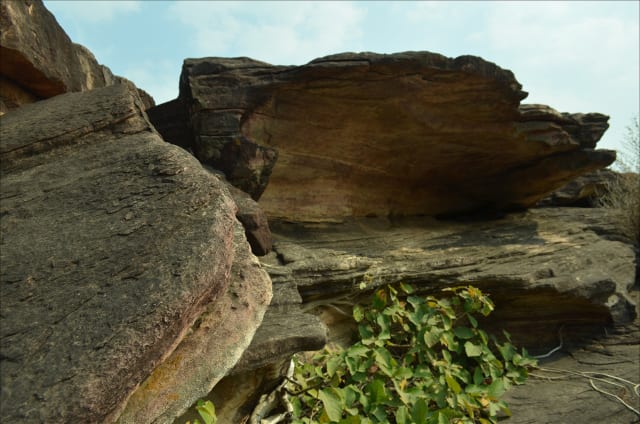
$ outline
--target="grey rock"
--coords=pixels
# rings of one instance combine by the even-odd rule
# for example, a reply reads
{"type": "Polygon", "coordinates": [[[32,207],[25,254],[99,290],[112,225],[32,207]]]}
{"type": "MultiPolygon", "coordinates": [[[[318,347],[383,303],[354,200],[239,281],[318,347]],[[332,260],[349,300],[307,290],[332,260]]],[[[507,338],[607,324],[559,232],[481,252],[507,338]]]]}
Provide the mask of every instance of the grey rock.
{"type": "MultiPolygon", "coordinates": [[[[286,374],[290,364],[290,358],[295,352],[321,350],[327,342],[327,329],[318,317],[302,310],[301,306],[302,300],[294,283],[286,283],[273,286],[273,298],[266,314],[250,345],[235,366],[213,389],[204,399],[210,400],[214,403],[219,424],[233,424],[245,421],[255,406],[261,394],[268,393],[278,385],[286,374]]],[[[192,409],[179,418],[178,422],[193,421],[199,417],[192,409]]]]}
{"type": "Polygon", "coordinates": [[[125,409],[116,422],[123,424],[152,423],[171,423],[199,399],[203,398],[226,376],[234,373],[239,359],[244,358],[247,348],[256,341],[254,335],[262,322],[271,298],[271,286],[269,277],[247,248],[242,227],[237,223],[234,234],[235,255],[231,273],[231,282],[226,293],[217,302],[209,304],[205,312],[201,314],[182,341],[166,360],[155,368],[151,374],[129,398],[125,409]]]}
{"type": "MultiPolygon", "coordinates": [[[[237,236],[243,232],[235,217],[236,207],[225,186],[182,149],[162,141],[143,113],[144,106],[133,85],[120,84],[81,93],[65,94],[18,108],[0,117],[0,172],[2,177],[0,209],[0,284],[2,288],[0,327],[1,418],[3,422],[113,422],[125,406],[128,396],[171,354],[206,309],[224,298],[230,287],[233,262],[242,255],[250,255],[247,242],[241,246],[237,236]]],[[[253,321],[243,322],[241,343],[225,357],[230,367],[262,317],[259,312],[261,299],[256,303],[253,321]]],[[[249,270],[242,270],[261,286],[253,288],[267,296],[268,278],[249,270]]]]}
{"type": "Polygon", "coordinates": [[[518,343],[531,347],[548,345],[554,342],[556,328],[562,324],[576,324],[578,328],[594,329],[613,323],[631,322],[637,313],[627,291],[635,284],[635,251],[608,220],[604,210],[563,208],[559,209],[535,209],[526,213],[510,214],[501,219],[465,222],[441,221],[426,217],[400,218],[389,220],[372,218],[356,219],[339,224],[310,224],[271,222],[274,239],[274,252],[262,258],[275,285],[296,282],[304,303],[321,301],[327,304],[349,295],[355,303],[362,294],[357,287],[362,280],[369,281],[369,288],[400,281],[417,285],[422,292],[437,293],[444,287],[472,284],[489,293],[496,304],[496,310],[487,325],[499,330],[503,328],[509,331],[518,343]]]}
{"type": "Polygon", "coordinates": [[[535,370],[523,386],[515,386],[503,396],[513,414],[508,423],[521,424],[570,424],[578,422],[589,423],[630,424],[640,422],[640,417],[612,396],[598,392],[592,387],[591,382],[599,389],[620,397],[630,407],[640,411],[640,396],[633,389],[633,384],[637,386],[640,373],[640,320],[625,326],[602,328],[598,338],[584,338],[576,343],[567,343],[565,338],[569,335],[566,330],[559,334],[564,334],[563,347],[548,358],[540,361],[541,370],[535,370]],[[624,384],[616,378],[627,379],[631,384],[624,384]]]}

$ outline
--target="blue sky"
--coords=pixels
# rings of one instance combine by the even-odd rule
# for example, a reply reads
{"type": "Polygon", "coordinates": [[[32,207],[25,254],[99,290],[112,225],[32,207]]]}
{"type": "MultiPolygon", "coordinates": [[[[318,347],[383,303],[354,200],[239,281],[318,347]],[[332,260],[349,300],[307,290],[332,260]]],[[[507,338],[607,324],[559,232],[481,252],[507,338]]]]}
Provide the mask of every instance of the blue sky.
{"type": "Polygon", "coordinates": [[[395,2],[327,2],[289,2],[155,1],[72,1],[46,0],[45,4],[73,40],[89,48],[100,62],[111,68],[114,73],[129,78],[152,95],[158,104],[177,97],[179,75],[184,58],[213,56],[246,56],[278,65],[303,64],[317,57],[345,51],[366,51],[389,53],[412,50],[428,50],[452,57],[467,54],[480,56],[512,71],[530,96],[522,102],[547,104],[562,112],[599,112],[611,115],[610,127],[598,147],[619,149],[625,130],[640,108],[639,29],[640,13],[638,1],[593,1],[585,2],[533,1],[485,2],[481,1],[395,2]]]}

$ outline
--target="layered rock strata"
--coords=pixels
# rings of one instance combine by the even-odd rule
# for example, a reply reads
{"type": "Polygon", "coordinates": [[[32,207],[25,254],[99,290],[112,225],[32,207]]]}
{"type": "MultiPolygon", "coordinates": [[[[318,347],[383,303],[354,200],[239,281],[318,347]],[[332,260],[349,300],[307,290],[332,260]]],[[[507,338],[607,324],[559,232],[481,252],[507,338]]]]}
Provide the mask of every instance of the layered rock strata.
{"type": "Polygon", "coordinates": [[[368,290],[383,284],[401,281],[417,285],[421,291],[438,294],[441,288],[472,284],[489,293],[497,307],[488,325],[499,330],[503,328],[511,332],[516,342],[529,347],[553,346],[557,338],[557,328],[562,325],[584,330],[601,331],[603,326],[631,322],[636,314],[634,301],[628,296],[635,279],[635,252],[613,225],[607,224],[606,212],[598,209],[563,209],[537,209],[491,221],[465,222],[440,221],[425,217],[387,219],[371,218],[358,219],[339,224],[301,224],[273,222],[271,227],[275,237],[274,251],[262,259],[275,285],[296,283],[306,305],[341,305],[346,301],[356,303],[364,294],[358,287],[362,281],[368,282],[368,290]]]}
{"type": "Polygon", "coordinates": [[[0,315],[0,371],[2,380],[0,415],[3,422],[112,422],[121,416],[121,422],[169,422],[201,396],[236,364],[260,323],[271,297],[271,281],[252,255],[236,216],[236,206],[224,183],[213,176],[183,149],[164,142],[148,122],[136,89],[127,83],[80,93],[65,94],[19,108],[0,117],[1,201],[0,206],[2,311],[0,315]],[[190,380],[207,382],[197,386],[190,380]]]}
{"type": "Polygon", "coordinates": [[[592,149],[607,127],[608,116],[597,114],[562,114],[542,105],[519,105],[526,95],[512,73],[478,57],[464,56],[453,59],[429,52],[409,52],[389,55],[347,53],[319,58],[305,65],[293,67],[274,66],[246,58],[227,59],[219,58],[185,59],[181,78],[179,99],[170,105],[174,116],[189,116],[188,123],[158,122],[167,140],[183,145],[191,137],[189,147],[200,160],[224,172],[231,183],[253,195],[270,217],[295,221],[328,221],[354,216],[442,215],[476,211],[526,208],[582,173],[607,166],[615,159],[615,152],[592,149]]]}

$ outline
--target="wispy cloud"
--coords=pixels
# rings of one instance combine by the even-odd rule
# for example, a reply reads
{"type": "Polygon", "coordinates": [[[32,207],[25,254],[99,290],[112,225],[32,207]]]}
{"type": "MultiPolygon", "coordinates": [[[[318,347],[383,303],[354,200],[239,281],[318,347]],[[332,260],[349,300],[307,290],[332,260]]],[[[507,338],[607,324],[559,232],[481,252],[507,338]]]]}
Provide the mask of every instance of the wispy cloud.
{"type": "Polygon", "coordinates": [[[46,7],[58,16],[64,15],[72,17],[78,20],[83,20],[87,22],[106,22],[111,21],[119,15],[137,12],[141,10],[141,0],[106,1],[102,0],[86,1],[79,1],[57,0],[56,1],[46,1],[46,7]]]}
{"type": "Polygon", "coordinates": [[[193,50],[200,56],[227,56],[240,54],[276,64],[300,64],[322,55],[356,48],[361,36],[360,25],[366,11],[355,3],[346,2],[175,2],[168,10],[173,17],[192,31],[193,50]]]}

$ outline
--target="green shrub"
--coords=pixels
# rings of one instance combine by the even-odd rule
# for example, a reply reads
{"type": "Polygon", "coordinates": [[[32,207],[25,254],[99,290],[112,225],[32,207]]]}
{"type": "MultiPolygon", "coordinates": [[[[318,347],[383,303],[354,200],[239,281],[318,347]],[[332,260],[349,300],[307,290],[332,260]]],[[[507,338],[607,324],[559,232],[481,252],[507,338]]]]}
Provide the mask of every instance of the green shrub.
{"type": "Polygon", "coordinates": [[[528,375],[527,368],[536,364],[524,350],[520,353],[512,346],[506,333],[507,342],[502,343],[478,327],[477,314],[487,316],[494,308],[489,298],[475,287],[448,289],[452,296],[442,299],[414,295],[414,288],[400,284],[377,289],[369,306],[356,305],[352,314],[358,324],[359,340],[349,348],[332,352],[325,350],[306,363],[298,359],[294,375],[287,385],[293,407],[292,423],[398,423],[496,423],[499,412],[510,416],[507,405],[499,399],[511,385],[523,383],[528,375]]]}

